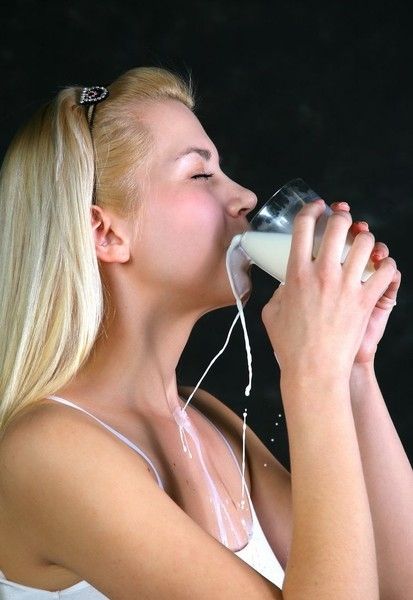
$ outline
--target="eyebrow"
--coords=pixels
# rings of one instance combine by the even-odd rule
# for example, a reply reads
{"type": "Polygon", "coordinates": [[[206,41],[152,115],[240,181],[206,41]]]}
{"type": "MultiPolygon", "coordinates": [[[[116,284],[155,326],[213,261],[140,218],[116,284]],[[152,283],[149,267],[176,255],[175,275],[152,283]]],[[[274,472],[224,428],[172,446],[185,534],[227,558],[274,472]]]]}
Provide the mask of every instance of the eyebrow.
{"type": "MultiPolygon", "coordinates": [[[[207,149],[200,148],[190,146],[192,147],[189,147],[177,156],[175,160],[178,160],[189,154],[194,153],[198,154],[199,155],[208,162],[210,160],[212,155],[210,151],[207,149]]],[[[221,163],[221,156],[218,156],[219,162],[220,165],[221,163]]]]}

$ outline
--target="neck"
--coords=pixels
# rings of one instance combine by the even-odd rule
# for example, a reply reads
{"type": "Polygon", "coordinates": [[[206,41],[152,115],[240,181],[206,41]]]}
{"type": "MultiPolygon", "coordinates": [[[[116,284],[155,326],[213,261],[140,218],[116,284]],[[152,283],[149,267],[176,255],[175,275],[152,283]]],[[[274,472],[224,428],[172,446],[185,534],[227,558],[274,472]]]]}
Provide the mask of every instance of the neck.
{"type": "Polygon", "coordinates": [[[93,397],[93,404],[99,404],[103,409],[115,405],[127,406],[132,409],[149,411],[153,413],[163,413],[176,407],[179,402],[176,378],[176,367],[194,325],[204,312],[174,306],[169,297],[155,303],[153,298],[144,300],[141,290],[139,300],[117,302],[102,324],[101,333],[96,342],[89,359],[76,376],[75,380],[65,390],[74,391],[83,397],[93,397]]]}

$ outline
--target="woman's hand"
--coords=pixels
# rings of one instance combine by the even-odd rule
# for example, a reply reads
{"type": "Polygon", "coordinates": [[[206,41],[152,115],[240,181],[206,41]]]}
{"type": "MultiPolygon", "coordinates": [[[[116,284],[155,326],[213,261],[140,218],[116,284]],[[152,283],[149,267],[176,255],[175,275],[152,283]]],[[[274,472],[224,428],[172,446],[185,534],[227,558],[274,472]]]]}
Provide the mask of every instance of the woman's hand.
{"type": "MultiPolygon", "coordinates": [[[[383,336],[389,317],[393,308],[396,304],[397,295],[401,280],[401,275],[400,271],[396,270],[392,280],[382,296],[378,300],[372,311],[366,330],[359,349],[354,360],[354,364],[360,364],[373,362],[377,347],[379,342],[383,336]]],[[[380,261],[389,256],[389,249],[383,242],[376,242],[370,258],[376,269],[379,267],[380,261]]],[[[370,226],[365,222],[354,222],[350,230],[351,234],[355,237],[360,231],[368,231],[370,226]]],[[[345,203],[336,203],[330,206],[335,211],[340,205],[340,208],[346,210],[345,203]]]]}
{"type": "MultiPolygon", "coordinates": [[[[317,257],[313,261],[312,254],[315,222],[325,208],[324,201],[316,201],[306,205],[295,218],[292,243],[285,284],[280,286],[263,310],[262,317],[282,372],[294,376],[301,372],[305,376],[323,376],[326,372],[348,379],[355,359],[366,358],[367,342],[371,345],[378,334],[377,325],[372,324],[362,350],[362,345],[373,310],[388,293],[396,278],[397,269],[393,259],[386,257],[377,262],[377,270],[364,284],[360,280],[367,262],[375,247],[374,237],[367,231],[359,231],[343,265],[339,262],[352,221],[348,210],[336,209],[329,219],[317,257]]],[[[384,322],[376,317],[376,321],[384,322]]]]}

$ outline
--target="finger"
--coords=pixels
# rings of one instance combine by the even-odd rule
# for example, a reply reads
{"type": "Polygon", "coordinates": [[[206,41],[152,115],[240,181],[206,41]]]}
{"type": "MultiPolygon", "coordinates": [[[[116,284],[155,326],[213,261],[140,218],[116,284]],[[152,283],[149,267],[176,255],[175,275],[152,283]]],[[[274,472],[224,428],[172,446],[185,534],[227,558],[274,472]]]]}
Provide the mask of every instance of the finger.
{"type": "Polygon", "coordinates": [[[385,244],[381,242],[376,242],[371,255],[371,259],[374,264],[375,264],[384,258],[385,258],[390,255],[389,254],[389,249],[386,244],[385,244]]]}
{"type": "Polygon", "coordinates": [[[369,230],[369,226],[367,222],[363,221],[357,221],[352,224],[352,225],[350,229],[350,232],[354,239],[360,231],[367,231],[369,230]]]}
{"type": "Polygon", "coordinates": [[[350,211],[350,207],[348,203],[347,202],[343,202],[339,201],[341,202],[335,202],[330,205],[333,211],[338,210],[350,211]]]}
{"type": "Polygon", "coordinates": [[[325,202],[319,199],[305,204],[294,219],[292,241],[287,270],[287,275],[294,270],[298,269],[304,264],[306,264],[312,260],[312,254],[314,239],[314,230],[317,219],[321,216],[326,208],[325,202]]]}
{"type": "Polygon", "coordinates": [[[391,310],[396,304],[396,300],[401,281],[401,274],[399,270],[396,270],[393,278],[388,287],[378,301],[376,305],[378,307],[387,310],[391,310]]]}
{"type": "Polygon", "coordinates": [[[394,303],[395,295],[400,283],[400,277],[397,273],[397,265],[393,258],[389,257],[386,257],[378,264],[377,269],[368,280],[363,283],[363,288],[371,297],[374,303],[373,306],[385,295],[390,297],[394,303]]]}
{"type": "Polygon", "coordinates": [[[375,240],[373,234],[368,231],[360,231],[356,236],[353,241],[343,264],[343,271],[348,279],[354,279],[360,282],[367,264],[369,260],[375,244],[375,240]]]}
{"type": "MultiPolygon", "coordinates": [[[[374,265],[381,260],[389,255],[389,249],[385,243],[381,242],[376,242],[371,255],[370,259],[373,264],[374,265]]],[[[350,233],[353,239],[362,231],[369,231],[369,226],[367,222],[361,221],[357,221],[352,224],[350,229],[350,233]]]]}
{"type": "Polygon", "coordinates": [[[349,211],[335,210],[328,220],[327,224],[320,246],[316,260],[318,264],[330,267],[340,265],[348,234],[352,221],[349,211]]]}

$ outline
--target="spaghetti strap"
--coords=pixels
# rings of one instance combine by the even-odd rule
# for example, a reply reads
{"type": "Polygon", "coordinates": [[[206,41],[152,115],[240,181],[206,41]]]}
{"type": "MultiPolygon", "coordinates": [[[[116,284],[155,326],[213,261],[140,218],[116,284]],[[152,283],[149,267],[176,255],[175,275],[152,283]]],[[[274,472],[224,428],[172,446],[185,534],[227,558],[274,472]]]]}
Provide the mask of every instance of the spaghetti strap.
{"type": "Polygon", "coordinates": [[[139,454],[150,466],[155,474],[159,487],[164,491],[164,486],[157,470],[153,463],[147,455],[137,446],[122,434],[86,410],[70,401],[54,395],[50,395],[45,397],[60,403],[76,409],[88,415],[98,422],[104,427],[112,433],[128,446],[139,454]]]}
{"type": "MultiPolygon", "coordinates": [[[[138,453],[149,464],[156,476],[158,484],[163,490],[164,488],[162,481],[155,466],[148,456],[137,446],[122,434],[85,409],[68,400],[62,398],[54,395],[49,395],[48,398],[76,409],[88,415],[98,422],[104,427],[110,431],[123,442],[138,453]]],[[[192,408],[198,412],[217,432],[227,447],[241,475],[242,473],[239,463],[231,446],[224,435],[214,423],[200,411],[197,407],[193,405],[192,408]]],[[[248,488],[246,485],[245,487],[250,506],[250,509],[252,506],[252,502],[248,488]]]]}

